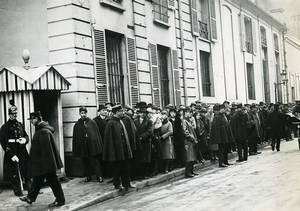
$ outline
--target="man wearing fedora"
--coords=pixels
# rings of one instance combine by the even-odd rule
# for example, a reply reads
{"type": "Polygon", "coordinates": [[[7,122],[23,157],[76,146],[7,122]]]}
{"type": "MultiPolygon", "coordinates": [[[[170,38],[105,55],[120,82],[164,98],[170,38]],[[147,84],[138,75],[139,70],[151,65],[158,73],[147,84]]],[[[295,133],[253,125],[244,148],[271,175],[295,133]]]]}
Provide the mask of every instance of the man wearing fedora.
{"type": "Polygon", "coordinates": [[[65,204],[65,199],[63,191],[60,183],[56,173],[57,170],[62,168],[63,166],[54,138],[53,134],[54,130],[48,123],[43,121],[41,114],[38,110],[37,112],[30,113],[30,118],[31,124],[35,126],[35,134],[33,135],[30,152],[29,160],[30,170],[31,176],[33,179],[32,187],[27,196],[21,197],[20,196],[20,200],[26,202],[31,205],[35,201],[43,184],[45,179],[52,190],[54,195],[56,199],[53,203],[49,204],[49,207],[57,207],[61,206],[65,204]]]}
{"type": "Polygon", "coordinates": [[[16,196],[21,196],[23,195],[22,191],[22,187],[23,183],[22,178],[24,178],[28,189],[30,185],[30,178],[28,174],[28,168],[29,156],[26,147],[29,141],[28,136],[26,132],[22,123],[17,120],[17,106],[11,106],[8,110],[9,115],[9,119],[1,128],[0,133],[0,137],[1,145],[5,153],[4,156],[3,179],[6,181],[10,181],[16,196]]]}

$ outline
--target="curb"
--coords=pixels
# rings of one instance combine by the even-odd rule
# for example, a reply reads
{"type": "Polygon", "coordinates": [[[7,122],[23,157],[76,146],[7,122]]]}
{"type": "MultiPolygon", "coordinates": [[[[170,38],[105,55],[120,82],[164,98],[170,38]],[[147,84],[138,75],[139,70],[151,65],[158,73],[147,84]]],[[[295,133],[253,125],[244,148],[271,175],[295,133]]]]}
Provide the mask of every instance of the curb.
{"type": "MultiPolygon", "coordinates": [[[[60,207],[60,210],[64,210],[77,211],[100,203],[117,197],[125,195],[129,193],[136,192],[141,190],[167,181],[171,181],[173,182],[181,179],[184,178],[185,169],[184,168],[180,168],[172,171],[167,174],[159,174],[158,176],[151,178],[146,179],[142,181],[136,182],[133,181],[133,183],[136,187],[137,188],[126,191],[113,190],[103,195],[99,196],[95,196],[93,199],[84,201],[81,203],[73,207],[69,205],[66,205],[62,207],[60,207]]],[[[208,161],[204,163],[206,164],[195,164],[193,169],[198,170],[203,169],[207,167],[216,165],[219,163],[217,162],[212,162],[208,161]]],[[[229,160],[233,159],[237,156],[237,152],[233,152],[228,155],[229,160]]]]}

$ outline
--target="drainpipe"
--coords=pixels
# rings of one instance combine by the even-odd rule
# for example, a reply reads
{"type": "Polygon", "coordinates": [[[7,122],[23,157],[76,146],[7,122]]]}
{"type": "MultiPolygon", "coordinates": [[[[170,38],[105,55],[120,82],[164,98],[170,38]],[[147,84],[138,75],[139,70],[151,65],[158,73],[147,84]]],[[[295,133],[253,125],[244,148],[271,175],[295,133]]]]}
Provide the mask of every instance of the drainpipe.
{"type": "MultiPolygon", "coordinates": [[[[288,31],[284,31],[282,32],[283,44],[283,50],[284,62],[283,60],[284,64],[284,69],[286,74],[288,73],[287,70],[288,68],[286,60],[286,48],[285,44],[286,36],[285,36],[287,32],[288,31]]],[[[285,79],[286,93],[286,102],[289,103],[289,86],[288,84],[289,82],[287,78],[287,75],[285,75],[285,79]]]]}
{"type": "Polygon", "coordinates": [[[178,0],[178,8],[179,22],[180,34],[181,52],[182,72],[183,76],[184,96],[184,105],[188,105],[187,87],[186,69],[185,59],[184,40],[183,33],[183,29],[182,25],[183,25],[181,13],[182,13],[182,5],[181,7],[182,1],[180,0],[178,0]]]}

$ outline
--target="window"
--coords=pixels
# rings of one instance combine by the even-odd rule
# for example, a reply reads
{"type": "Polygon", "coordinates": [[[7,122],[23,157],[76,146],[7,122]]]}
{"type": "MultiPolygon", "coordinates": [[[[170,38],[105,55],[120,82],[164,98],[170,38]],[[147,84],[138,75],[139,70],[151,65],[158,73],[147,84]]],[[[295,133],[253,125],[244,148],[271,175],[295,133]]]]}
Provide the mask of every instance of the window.
{"type": "Polygon", "coordinates": [[[278,38],[277,34],[274,34],[274,47],[275,51],[279,52],[279,45],[278,38]]]}
{"type": "Polygon", "coordinates": [[[204,52],[205,51],[200,51],[200,63],[202,84],[202,88],[203,96],[213,96],[212,83],[212,74],[210,70],[210,64],[209,66],[210,57],[210,53],[204,52]]]}
{"type": "Polygon", "coordinates": [[[122,42],[123,36],[119,34],[111,32],[107,32],[105,33],[106,41],[106,49],[107,63],[108,87],[109,97],[110,97],[109,101],[113,103],[117,103],[118,102],[123,103],[125,102],[124,95],[124,89],[125,91],[124,82],[124,77],[122,65],[122,42]]]}
{"type": "Polygon", "coordinates": [[[253,65],[249,63],[247,63],[247,75],[248,91],[248,98],[251,100],[255,100],[255,87],[254,74],[253,65]]]}
{"type": "Polygon", "coordinates": [[[207,0],[200,0],[200,6],[199,13],[200,11],[199,18],[200,16],[199,25],[199,33],[200,37],[205,38],[203,39],[208,39],[209,37],[209,26],[208,28],[209,18],[210,18],[209,15],[208,4],[207,0]]]}
{"type": "Polygon", "coordinates": [[[168,61],[169,49],[161,46],[159,46],[157,47],[158,55],[158,65],[160,77],[161,96],[161,102],[162,108],[170,103],[170,87],[169,89],[170,83],[169,74],[168,61]]]}
{"type": "Polygon", "coordinates": [[[244,17],[245,34],[245,39],[246,51],[249,53],[253,53],[253,49],[252,34],[252,23],[250,18],[246,17],[244,17]]]}
{"type": "Polygon", "coordinates": [[[122,5],[123,0],[100,0],[100,4],[103,6],[107,7],[122,13],[126,10],[125,9],[122,5]]]}
{"type": "Polygon", "coordinates": [[[268,65],[267,48],[264,48],[263,46],[262,51],[263,61],[262,59],[263,66],[263,70],[264,86],[265,102],[269,103],[270,101],[270,87],[268,65]]]}
{"type": "Polygon", "coordinates": [[[276,78],[277,86],[276,84],[277,88],[276,86],[277,91],[277,95],[275,99],[276,99],[280,102],[282,102],[282,88],[280,84],[282,83],[281,76],[280,64],[280,60],[279,53],[277,52],[275,52],[275,57],[276,73],[276,78]]]}
{"type": "Polygon", "coordinates": [[[164,22],[164,23],[168,23],[168,17],[169,19],[168,12],[168,0],[153,0],[153,4],[154,8],[153,13],[154,11],[154,20],[156,20],[164,22]]]}
{"type": "Polygon", "coordinates": [[[267,46],[266,31],[264,27],[261,26],[260,28],[261,38],[261,43],[262,47],[267,47],[267,46]]]}

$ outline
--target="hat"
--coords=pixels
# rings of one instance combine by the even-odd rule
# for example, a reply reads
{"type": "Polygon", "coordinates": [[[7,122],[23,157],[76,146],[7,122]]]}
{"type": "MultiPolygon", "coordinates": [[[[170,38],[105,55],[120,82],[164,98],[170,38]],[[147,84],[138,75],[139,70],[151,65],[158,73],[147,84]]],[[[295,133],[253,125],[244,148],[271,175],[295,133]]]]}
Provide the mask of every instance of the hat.
{"type": "Polygon", "coordinates": [[[79,113],[80,112],[84,111],[87,112],[87,108],[85,107],[80,107],[79,109],[79,113]]]}
{"type": "Polygon", "coordinates": [[[30,113],[30,117],[27,119],[29,120],[41,117],[41,112],[39,111],[34,112],[30,113]]]}
{"type": "Polygon", "coordinates": [[[182,109],[184,112],[190,112],[191,111],[191,107],[188,106],[182,109]]]}
{"type": "Polygon", "coordinates": [[[192,104],[189,106],[193,107],[191,106],[196,106],[196,104],[195,103],[191,103],[192,104]]]}
{"type": "Polygon", "coordinates": [[[255,108],[256,108],[256,104],[254,103],[253,102],[250,106],[250,109],[255,108]]]}
{"type": "Polygon", "coordinates": [[[295,100],[296,105],[297,104],[300,104],[300,100],[295,100]]]}
{"type": "Polygon", "coordinates": [[[220,104],[215,104],[213,107],[214,112],[215,111],[219,111],[220,109],[220,104]]]}
{"type": "Polygon", "coordinates": [[[105,105],[106,107],[108,105],[113,106],[113,103],[109,102],[106,102],[105,105]]]}
{"type": "Polygon", "coordinates": [[[200,104],[203,103],[199,100],[195,101],[196,104],[200,104]]]}
{"type": "Polygon", "coordinates": [[[122,105],[119,104],[112,107],[112,112],[115,113],[122,109],[122,105]]]}
{"type": "Polygon", "coordinates": [[[176,108],[177,107],[173,106],[169,108],[169,112],[174,111],[172,112],[176,112],[176,108]]]}
{"type": "Polygon", "coordinates": [[[14,106],[11,106],[8,110],[9,115],[10,114],[14,114],[17,113],[17,107],[13,105],[14,106]]]}
{"type": "Polygon", "coordinates": [[[161,113],[161,115],[168,115],[168,114],[167,110],[162,110],[161,113]]]}
{"type": "Polygon", "coordinates": [[[250,104],[244,104],[244,107],[246,107],[250,106],[250,104]]]}
{"type": "Polygon", "coordinates": [[[128,110],[132,110],[134,109],[127,104],[124,104],[123,107],[128,110]]]}
{"type": "Polygon", "coordinates": [[[222,103],[225,104],[227,104],[225,103],[230,104],[230,102],[226,100],[222,103]]]}
{"type": "Polygon", "coordinates": [[[104,104],[100,104],[98,108],[98,111],[100,111],[107,108],[106,107],[104,104]]]}
{"type": "Polygon", "coordinates": [[[201,108],[200,113],[207,113],[207,110],[205,108],[201,108]]]}
{"type": "Polygon", "coordinates": [[[243,104],[241,103],[237,103],[236,106],[236,108],[242,108],[243,106],[243,104]]]}
{"type": "Polygon", "coordinates": [[[201,110],[202,106],[201,108],[201,105],[196,105],[195,109],[197,110],[201,110]]]}
{"type": "Polygon", "coordinates": [[[259,102],[259,106],[264,106],[264,102],[259,102]]]}

